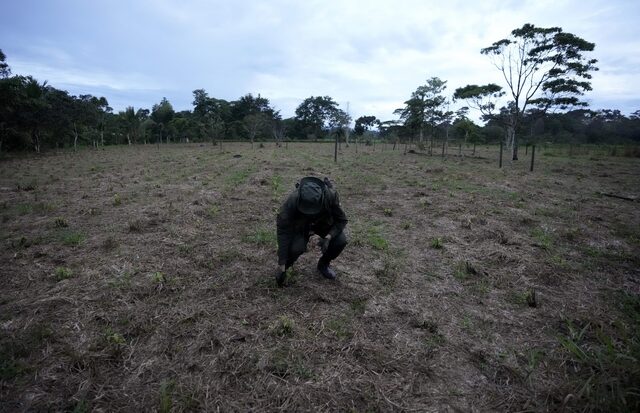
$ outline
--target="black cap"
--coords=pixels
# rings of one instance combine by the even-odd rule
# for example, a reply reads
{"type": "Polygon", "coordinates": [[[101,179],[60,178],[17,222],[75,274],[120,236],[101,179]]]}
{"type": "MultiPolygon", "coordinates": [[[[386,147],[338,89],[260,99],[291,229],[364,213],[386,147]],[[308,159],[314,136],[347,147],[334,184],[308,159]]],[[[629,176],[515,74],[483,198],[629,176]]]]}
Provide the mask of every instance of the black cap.
{"type": "Polygon", "coordinates": [[[309,215],[313,215],[317,214],[322,210],[323,200],[323,192],[324,182],[318,178],[312,177],[305,177],[300,181],[298,203],[298,210],[304,214],[309,215]]]}

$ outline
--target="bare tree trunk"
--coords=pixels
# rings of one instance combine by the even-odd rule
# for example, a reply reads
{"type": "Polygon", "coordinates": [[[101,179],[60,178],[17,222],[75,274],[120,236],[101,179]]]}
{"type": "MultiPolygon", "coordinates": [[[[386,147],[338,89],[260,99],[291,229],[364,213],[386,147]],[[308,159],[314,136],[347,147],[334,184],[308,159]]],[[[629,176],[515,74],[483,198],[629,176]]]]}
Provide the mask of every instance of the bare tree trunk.
{"type": "Polygon", "coordinates": [[[39,155],[40,152],[40,139],[39,132],[36,130],[34,130],[33,133],[33,138],[34,148],[39,155]]]}
{"type": "Polygon", "coordinates": [[[78,134],[77,129],[75,121],[73,124],[74,142],[74,152],[77,152],[77,146],[78,134]]]}
{"type": "Polygon", "coordinates": [[[512,151],[512,160],[518,160],[517,153],[516,130],[516,124],[513,122],[507,126],[506,137],[506,145],[508,150],[512,151]]]}

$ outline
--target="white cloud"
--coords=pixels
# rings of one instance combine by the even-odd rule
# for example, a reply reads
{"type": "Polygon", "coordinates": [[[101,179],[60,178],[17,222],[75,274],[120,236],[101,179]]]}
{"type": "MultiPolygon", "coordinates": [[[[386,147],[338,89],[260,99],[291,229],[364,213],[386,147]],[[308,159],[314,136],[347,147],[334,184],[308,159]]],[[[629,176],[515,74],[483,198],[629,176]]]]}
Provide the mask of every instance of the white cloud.
{"type": "MultiPolygon", "coordinates": [[[[462,0],[439,1],[407,0],[393,2],[379,0],[363,1],[313,0],[301,2],[292,0],[258,1],[152,0],[137,3],[117,2],[109,8],[82,2],[84,9],[71,9],[64,1],[49,8],[51,27],[31,26],[27,31],[0,16],[0,34],[10,33],[13,39],[22,38],[8,58],[15,73],[28,73],[40,78],[77,88],[90,87],[118,91],[118,99],[124,102],[126,91],[131,90],[132,99],[142,100],[141,90],[156,92],[143,95],[149,107],[166,95],[178,109],[190,109],[191,91],[203,87],[213,96],[231,100],[249,92],[267,97],[287,116],[292,116],[296,106],[310,95],[330,95],[344,107],[348,101],[353,116],[373,114],[383,119],[393,118],[392,111],[401,105],[415,88],[434,75],[448,81],[448,92],[470,83],[501,82],[500,74],[479,51],[528,21],[540,26],[559,26],[597,44],[595,54],[601,69],[593,78],[594,91],[586,97],[594,101],[633,101],[640,89],[640,30],[635,22],[640,16],[640,3],[621,1],[616,2],[561,0],[497,1],[470,2],[462,0]]],[[[30,21],[32,10],[24,10],[25,21],[30,21]]]]}

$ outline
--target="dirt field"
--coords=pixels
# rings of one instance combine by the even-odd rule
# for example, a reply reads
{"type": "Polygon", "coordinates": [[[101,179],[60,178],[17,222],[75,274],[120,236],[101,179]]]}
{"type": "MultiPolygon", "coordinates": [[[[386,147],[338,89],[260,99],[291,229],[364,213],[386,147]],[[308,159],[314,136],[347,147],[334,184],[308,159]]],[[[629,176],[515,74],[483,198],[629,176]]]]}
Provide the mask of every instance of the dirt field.
{"type": "Polygon", "coordinates": [[[640,203],[603,195],[639,196],[640,159],[582,153],[575,157],[539,149],[535,173],[525,159],[498,170],[495,149],[482,148],[476,158],[434,157],[381,147],[342,148],[338,165],[333,163],[333,147],[327,144],[289,144],[287,148],[226,144],[219,146],[186,145],[119,147],[0,161],[0,411],[406,411],[530,411],[635,410],[640,408],[640,203]],[[348,217],[349,246],[334,264],[340,279],[325,281],[314,268],[320,253],[314,242],[298,262],[286,288],[276,288],[273,277],[276,264],[275,213],[298,179],[309,174],[332,177],[348,217]]]}

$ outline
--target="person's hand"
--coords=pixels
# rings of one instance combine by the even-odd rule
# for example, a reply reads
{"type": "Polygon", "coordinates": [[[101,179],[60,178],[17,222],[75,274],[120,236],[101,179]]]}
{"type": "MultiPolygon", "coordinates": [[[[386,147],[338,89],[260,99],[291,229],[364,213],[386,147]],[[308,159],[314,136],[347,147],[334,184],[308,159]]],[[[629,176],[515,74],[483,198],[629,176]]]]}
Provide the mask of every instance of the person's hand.
{"type": "Polygon", "coordinates": [[[327,249],[328,249],[331,238],[331,235],[327,235],[325,238],[321,239],[320,243],[320,247],[323,254],[326,253],[327,249]]]}

